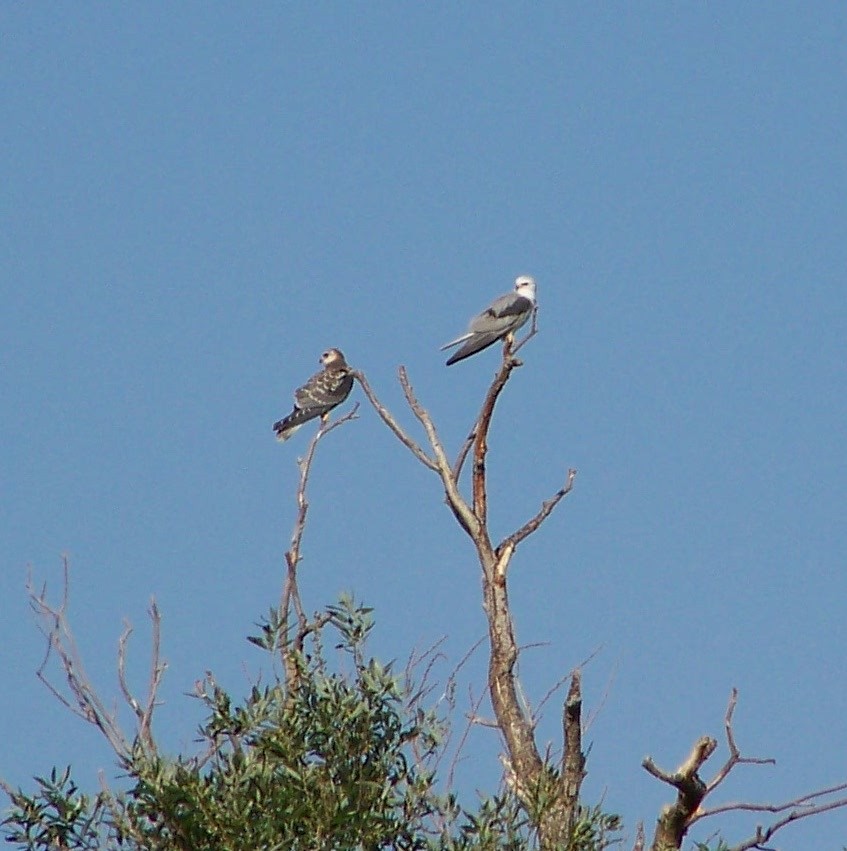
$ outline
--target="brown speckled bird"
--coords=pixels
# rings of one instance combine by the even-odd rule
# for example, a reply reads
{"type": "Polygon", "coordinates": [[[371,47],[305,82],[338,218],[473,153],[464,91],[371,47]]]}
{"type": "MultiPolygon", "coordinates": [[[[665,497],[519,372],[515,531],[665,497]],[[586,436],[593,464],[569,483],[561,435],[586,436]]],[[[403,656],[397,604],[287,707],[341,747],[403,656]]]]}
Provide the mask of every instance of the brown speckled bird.
{"type": "Polygon", "coordinates": [[[295,403],[293,411],[286,417],[274,423],[273,428],[279,441],[285,441],[305,423],[315,418],[320,417],[325,420],[330,411],[343,402],[350,394],[353,384],[353,376],[343,354],[339,349],[332,348],[321,354],[320,361],[324,368],[313,376],[303,385],[297,389],[294,395],[295,403]]]}

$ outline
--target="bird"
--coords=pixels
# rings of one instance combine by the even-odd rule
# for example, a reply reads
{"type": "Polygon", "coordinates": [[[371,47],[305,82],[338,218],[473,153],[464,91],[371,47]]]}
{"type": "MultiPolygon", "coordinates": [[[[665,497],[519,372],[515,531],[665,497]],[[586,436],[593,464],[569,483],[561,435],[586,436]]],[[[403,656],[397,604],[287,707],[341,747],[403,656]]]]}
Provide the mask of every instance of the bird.
{"type": "Polygon", "coordinates": [[[536,284],[533,277],[526,275],[516,277],[513,291],[498,297],[486,309],[471,320],[466,333],[441,347],[441,351],[464,343],[445,363],[449,366],[479,352],[501,339],[508,338],[511,342],[513,333],[526,323],[536,307],[536,284]]]}
{"type": "Polygon", "coordinates": [[[289,415],[274,423],[273,428],[277,438],[281,442],[287,440],[305,423],[319,416],[324,423],[330,411],[345,401],[352,389],[354,378],[342,352],[336,348],[330,348],[321,355],[319,362],[323,365],[323,369],[309,378],[307,382],[296,390],[294,396],[294,408],[289,415]]]}

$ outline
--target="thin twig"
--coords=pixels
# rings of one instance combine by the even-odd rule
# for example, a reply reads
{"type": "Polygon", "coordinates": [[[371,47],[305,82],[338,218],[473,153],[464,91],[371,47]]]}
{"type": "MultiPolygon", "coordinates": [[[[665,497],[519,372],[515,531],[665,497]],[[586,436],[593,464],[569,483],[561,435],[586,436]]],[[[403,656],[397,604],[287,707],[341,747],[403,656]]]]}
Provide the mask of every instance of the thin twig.
{"type": "Polygon", "coordinates": [[[31,574],[26,583],[31,606],[39,620],[38,628],[46,640],[45,655],[36,672],[37,677],[58,701],[76,715],[99,729],[119,758],[124,759],[129,755],[131,748],[129,741],[119,726],[115,713],[109,711],[93,686],[84,666],[67,618],[69,602],[69,558],[63,555],[63,589],[59,606],[55,607],[48,603],[46,582],[38,592],[33,586],[31,574]],[[55,652],[65,677],[68,691],[73,698],[73,702],[54,685],[50,681],[45,673],[51,657],[55,652]]]}
{"type": "MultiPolygon", "coordinates": [[[[734,687],[731,692],[724,720],[725,733],[730,754],[726,761],[713,778],[707,785],[707,792],[710,793],[720,785],[737,764],[777,764],[774,758],[748,758],[742,757],[735,741],[733,729],[733,715],[737,705],[738,691],[734,687]]],[[[699,818],[704,817],[699,814],[699,818]]]]}
{"type": "Polygon", "coordinates": [[[333,421],[322,420],[319,428],[309,443],[304,457],[298,460],[299,476],[296,498],[298,509],[289,547],[285,554],[286,572],[280,602],[281,633],[284,637],[280,644],[280,651],[285,671],[287,684],[292,688],[297,679],[297,669],[291,650],[292,646],[288,639],[290,612],[292,608],[297,621],[297,639],[294,643],[294,650],[300,650],[305,637],[319,625],[310,625],[305,614],[299,592],[297,569],[302,557],[301,547],[309,506],[306,495],[309,478],[318,443],[327,435],[342,425],[358,417],[359,404],[357,402],[350,411],[333,421]]]}
{"type": "Polygon", "coordinates": [[[354,371],[353,374],[377,413],[383,421],[395,435],[412,453],[426,467],[434,471],[438,470],[437,465],[423,450],[400,426],[389,411],[379,400],[369,384],[364,374],[360,371],[354,371]]]}
{"type": "Polygon", "coordinates": [[[447,775],[447,790],[454,789],[455,773],[461,760],[463,752],[468,740],[471,730],[475,724],[475,720],[481,704],[487,693],[483,690],[475,701],[472,699],[472,695],[469,694],[470,702],[470,712],[466,714],[466,723],[459,738],[459,740],[450,762],[447,775]]]}
{"type": "Polygon", "coordinates": [[[404,670],[404,689],[408,696],[405,701],[408,708],[413,709],[436,688],[436,684],[430,681],[434,667],[440,661],[444,661],[447,657],[438,649],[446,642],[446,636],[442,636],[426,650],[419,654],[413,650],[410,654],[404,670]],[[415,672],[418,667],[425,662],[425,667],[418,684],[415,683],[415,672]]]}
{"type": "Polygon", "coordinates": [[[513,356],[517,354],[538,332],[538,307],[537,303],[533,309],[530,330],[525,337],[514,345],[508,353],[513,356]]]}
{"type": "Polygon", "coordinates": [[[458,481],[461,475],[461,472],[468,454],[473,446],[476,435],[476,430],[479,417],[477,417],[457,456],[452,468],[453,477],[458,481]]]}
{"type": "Polygon", "coordinates": [[[454,477],[443,446],[430,416],[417,399],[404,367],[400,366],[398,370],[398,377],[408,405],[423,427],[435,457],[435,469],[438,473],[444,487],[448,505],[462,528],[475,541],[481,532],[478,520],[471,508],[460,494],[457,481],[454,477]]]}
{"type": "Polygon", "coordinates": [[[161,661],[160,655],[161,639],[161,616],[155,598],[151,597],[150,607],[148,611],[152,626],[151,657],[150,675],[148,683],[148,694],[139,732],[152,752],[156,750],[155,741],[152,735],[152,718],[156,704],[156,698],[164,673],[167,668],[167,663],[161,661]]]}
{"type": "MultiPolygon", "coordinates": [[[[534,726],[538,724],[542,709],[552,696],[566,683],[570,680],[576,671],[580,671],[584,668],[601,652],[602,645],[591,652],[588,656],[550,687],[541,700],[536,708],[532,717],[534,726]]],[[[522,645],[521,651],[533,645],[522,645]]],[[[583,726],[587,729],[587,723],[583,726]]]]}
{"type": "MultiPolygon", "coordinates": [[[[587,715],[583,722],[583,733],[587,734],[604,708],[609,696],[617,674],[617,663],[610,674],[600,699],[587,715]]],[[[594,652],[599,652],[600,648],[594,652]]]]}
{"type": "Polygon", "coordinates": [[[799,811],[795,810],[765,829],[761,825],[757,827],[755,836],[732,847],[729,851],[750,851],[750,849],[764,849],[766,843],[772,838],[775,833],[792,822],[847,806],[847,797],[838,800],[799,811]]]}
{"type": "Polygon", "coordinates": [[[716,806],[712,808],[701,810],[692,821],[722,813],[735,811],[779,813],[793,807],[803,807],[807,809],[813,809],[812,801],[822,797],[847,790],[847,782],[824,789],[815,791],[781,804],[760,804],[744,802],[732,802],[716,806]]]}
{"type": "Polygon", "coordinates": [[[566,483],[554,496],[544,502],[538,513],[519,529],[504,539],[498,547],[498,552],[502,550],[509,544],[514,548],[530,535],[534,533],[553,511],[561,500],[572,491],[577,470],[569,469],[566,483]]]}
{"type": "Polygon", "coordinates": [[[119,686],[126,702],[132,710],[139,722],[142,718],[143,712],[138,701],[131,692],[126,677],[126,668],[127,646],[129,638],[134,630],[128,620],[124,620],[124,629],[118,641],[118,658],[117,665],[119,686]]]}

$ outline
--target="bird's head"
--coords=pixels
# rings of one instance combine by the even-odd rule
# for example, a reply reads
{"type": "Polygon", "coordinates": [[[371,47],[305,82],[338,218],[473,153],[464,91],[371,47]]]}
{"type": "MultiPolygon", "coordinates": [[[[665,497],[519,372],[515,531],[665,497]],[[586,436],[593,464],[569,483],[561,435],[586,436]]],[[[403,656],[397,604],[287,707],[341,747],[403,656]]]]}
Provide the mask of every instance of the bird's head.
{"type": "Polygon", "coordinates": [[[535,302],[536,298],[536,283],[533,277],[526,275],[521,275],[516,278],[515,283],[515,290],[517,294],[535,302]]]}
{"type": "Polygon", "coordinates": [[[347,365],[344,354],[338,348],[331,348],[324,352],[318,361],[326,368],[332,369],[341,367],[347,365]]]}

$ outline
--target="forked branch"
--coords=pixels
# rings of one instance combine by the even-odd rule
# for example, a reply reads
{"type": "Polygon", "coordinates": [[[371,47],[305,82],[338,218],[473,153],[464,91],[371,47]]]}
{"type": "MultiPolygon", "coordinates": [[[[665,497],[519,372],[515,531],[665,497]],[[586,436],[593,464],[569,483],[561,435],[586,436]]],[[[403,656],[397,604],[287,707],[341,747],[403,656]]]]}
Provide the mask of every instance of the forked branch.
{"type": "Polygon", "coordinates": [[[377,398],[365,376],[361,371],[354,371],[353,375],[359,383],[374,409],[385,424],[394,434],[421,463],[429,469],[437,472],[437,465],[405,431],[399,424],[388,409],[377,398]]]}
{"type": "Polygon", "coordinates": [[[517,546],[542,525],[562,499],[572,490],[575,471],[570,469],[565,485],[554,494],[529,521],[505,538],[496,550],[492,546],[488,524],[487,459],[489,430],[496,404],[515,368],[522,364],[514,355],[537,331],[533,316],[533,329],[517,347],[511,339],[505,341],[502,362],[484,398],[480,413],[451,466],[433,421],[417,398],[404,368],[399,368],[399,379],[407,404],[425,432],[432,455],[426,453],[399,426],[395,418],[382,405],[361,375],[356,375],[381,419],[419,461],[439,475],[451,513],[473,542],[483,575],[483,606],[487,617],[490,648],[488,687],[498,726],[505,740],[508,756],[504,761],[511,784],[535,820],[542,849],[560,847],[566,840],[573,824],[585,764],[581,748],[581,701],[579,672],[574,673],[564,712],[564,763],[558,772],[541,758],[535,739],[535,725],[520,698],[520,688],[515,671],[519,653],[508,602],[506,571],[517,546]],[[459,479],[464,463],[473,449],[470,502],[459,491],[459,479]],[[537,802],[543,799],[548,803],[539,809],[537,802]]]}
{"type": "MultiPolygon", "coordinates": [[[[119,759],[128,760],[132,750],[132,741],[124,732],[119,723],[116,710],[109,710],[88,676],[67,617],[69,598],[69,560],[63,557],[63,586],[60,604],[55,605],[48,602],[46,585],[37,590],[29,577],[27,587],[30,604],[37,616],[39,629],[46,638],[45,656],[36,673],[37,677],[62,704],[76,715],[97,728],[107,740],[119,759]],[[50,660],[54,656],[58,659],[66,684],[65,689],[61,689],[52,682],[46,673],[50,660]]],[[[160,657],[161,635],[161,617],[154,598],[148,611],[152,626],[152,637],[150,671],[146,695],[143,700],[138,699],[129,688],[126,672],[128,640],[133,628],[127,623],[119,641],[117,664],[119,684],[123,697],[135,716],[136,738],[150,753],[155,753],[156,749],[152,733],[153,713],[158,704],[157,695],[167,665],[160,657]]]]}
{"type": "Polygon", "coordinates": [[[301,546],[308,513],[307,487],[318,443],[327,435],[340,426],[358,417],[358,402],[350,411],[334,421],[322,420],[319,428],[310,441],[305,454],[298,462],[299,475],[296,495],[297,513],[289,547],[285,554],[286,572],[280,602],[281,635],[280,650],[288,686],[293,687],[297,680],[297,669],[293,651],[299,653],[307,636],[323,623],[309,623],[303,608],[298,585],[297,569],[302,558],[301,546]],[[296,631],[290,636],[292,612],[296,622],[296,631]]]}
{"type": "Polygon", "coordinates": [[[766,848],[766,844],[777,831],[796,820],[847,806],[847,797],[823,800],[847,789],[846,783],[815,791],[780,804],[733,802],[706,808],[702,806],[707,797],[722,784],[738,764],[776,764],[772,758],[742,757],[736,742],[733,729],[733,718],[738,696],[737,689],[732,689],[724,721],[729,757],[708,784],[699,779],[698,770],[714,751],[717,744],[713,738],[703,737],[697,742],[685,763],[673,774],[668,774],[657,767],[649,757],[644,760],[643,766],[651,775],[677,788],[678,794],[676,803],[663,808],[657,826],[651,851],[664,851],[681,848],[686,834],[695,823],[710,816],[733,811],[779,813],[790,810],[787,815],[766,827],[758,825],[753,836],[732,847],[730,851],[747,851],[766,848]]]}
{"type": "Polygon", "coordinates": [[[672,774],[659,768],[650,757],[643,759],[642,766],[653,776],[677,789],[677,799],[675,803],[667,805],[663,808],[658,820],[651,851],[667,851],[680,848],[684,837],[690,825],[690,821],[706,794],[706,785],[700,777],[698,771],[717,747],[717,741],[705,735],[696,742],[686,760],[672,774]]]}

